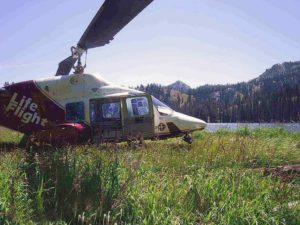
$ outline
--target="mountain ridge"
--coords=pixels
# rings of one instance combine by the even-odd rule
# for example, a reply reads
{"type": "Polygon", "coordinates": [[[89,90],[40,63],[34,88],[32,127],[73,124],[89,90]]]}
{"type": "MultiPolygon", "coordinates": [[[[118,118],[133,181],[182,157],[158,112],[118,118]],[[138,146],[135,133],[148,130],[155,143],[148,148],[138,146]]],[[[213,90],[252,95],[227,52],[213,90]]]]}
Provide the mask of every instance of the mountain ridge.
{"type": "Polygon", "coordinates": [[[188,90],[192,89],[191,87],[182,81],[181,80],[177,80],[177,81],[173,83],[166,86],[167,87],[175,90],[180,91],[185,93],[189,91],[188,90]]]}
{"type": "Polygon", "coordinates": [[[293,62],[285,62],[280,64],[276,64],[267,69],[258,77],[248,81],[231,84],[207,85],[202,85],[195,88],[191,88],[184,91],[180,89],[180,85],[185,83],[181,81],[176,82],[170,85],[164,86],[157,84],[149,84],[145,86],[142,85],[137,87],[140,90],[148,92],[164,102],[176,110],[211,122],[293,122],[300,121],[300,60],[293,62]]]}
{"type": "Polygon", "coordinates": [[[291,61],[289,62],[279,63],[272,66],[271,68],[267,69],[266,70],[263,74],[261,74],[258,78],[262,79],[267,78],[271,78],[275,76],[283,76],[287,74],[292,72],[296,72],[300,70],[300,61],[291,62],[291,61]]]}

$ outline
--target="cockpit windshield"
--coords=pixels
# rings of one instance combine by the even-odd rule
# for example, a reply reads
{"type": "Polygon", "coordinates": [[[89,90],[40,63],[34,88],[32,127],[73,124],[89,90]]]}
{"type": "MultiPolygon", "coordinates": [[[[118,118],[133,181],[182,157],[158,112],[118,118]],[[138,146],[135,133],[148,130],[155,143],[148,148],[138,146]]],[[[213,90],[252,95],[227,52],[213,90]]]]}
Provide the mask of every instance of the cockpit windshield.
{"type": "Polygon", "coordinates": [[[153,105],[157,108],[158,112],[162,115],[168,115],[172,114],[173,110],[173,109],[170,108],[170,107],[163,103],[159,100],[153,96],[150,97],[152,97],[153,105]]]}

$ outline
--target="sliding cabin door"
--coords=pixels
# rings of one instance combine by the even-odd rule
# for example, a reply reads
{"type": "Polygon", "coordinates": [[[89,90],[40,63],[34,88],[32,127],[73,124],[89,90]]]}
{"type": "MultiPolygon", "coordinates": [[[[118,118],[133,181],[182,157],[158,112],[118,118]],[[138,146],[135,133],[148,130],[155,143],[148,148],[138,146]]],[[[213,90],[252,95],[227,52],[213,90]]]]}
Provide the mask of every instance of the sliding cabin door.
{"type": "Polygon", "coordinates": [[[139,96],[133,96],[122,99],[123,105],[125,105],[124,110],[124,135],[128,137],[137,137],[141,135],[145,138],[150,138],[154,137],[154,123],[153,108],[152,99],[150,95],[141,95],[139,96]]]}
{"type": "Polygon", "coordinates": [[[122,111],[122,104],[120,98],[104,98],[100,99],[94,99],[90,100],[90,115],[92,130],[92,135],[95,142],[101,142],[109,140],[117,140],[123,137],[122,111]]]}

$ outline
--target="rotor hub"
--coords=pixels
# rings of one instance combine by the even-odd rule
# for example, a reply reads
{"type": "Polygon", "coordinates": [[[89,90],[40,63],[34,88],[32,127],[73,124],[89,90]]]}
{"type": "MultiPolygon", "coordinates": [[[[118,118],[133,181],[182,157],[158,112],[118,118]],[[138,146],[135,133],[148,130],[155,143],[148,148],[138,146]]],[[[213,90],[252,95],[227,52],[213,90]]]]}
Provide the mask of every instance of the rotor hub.
{"type": "Polygon", "coordinates": [[[87,50],[85,50],[77,46],[77,47],[72,46],[71,49],[72,57],[76,59],[77,59],[77,63],[74,67],[73,65],[74,73],[77,74],[83,74],[84,72],[85,67],[86,69],[86,62],[85,60],[85,65],[82,65],[81,58],[81,57],[85,51],[86,55],[87,54],[87,50]]]}

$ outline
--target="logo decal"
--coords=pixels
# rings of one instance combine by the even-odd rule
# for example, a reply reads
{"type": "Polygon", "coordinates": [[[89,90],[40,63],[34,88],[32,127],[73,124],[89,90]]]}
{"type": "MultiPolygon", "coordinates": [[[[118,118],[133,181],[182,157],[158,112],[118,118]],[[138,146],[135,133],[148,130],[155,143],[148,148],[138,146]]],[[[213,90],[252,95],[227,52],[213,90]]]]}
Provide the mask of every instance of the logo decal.
{"type": "Polygon", "coordinates": [[[41,118],[37,112],[38,106],[36,103],[32,102],[32,98],[28,98],[25,96],[23,96],[19,103],[17,100],[18,94],[14,93],[7,107],[6,106],[6,111],[7,113],[11,111],[13,111],[15,116],[19,117],[22,123],[28,124],[29,123],[33,123],[37,125],[40,125],[44,127],[48,122],[49,121],[45,118],[41,118]]]}
{"type": "Polygon", "coordinates": [[[158,126],[158,127],[160,131],[164,131],[166,129],[166,125],[162,123],[161,122],[158,126]]]}

